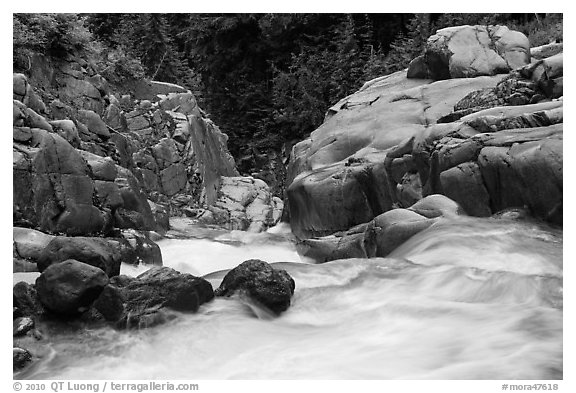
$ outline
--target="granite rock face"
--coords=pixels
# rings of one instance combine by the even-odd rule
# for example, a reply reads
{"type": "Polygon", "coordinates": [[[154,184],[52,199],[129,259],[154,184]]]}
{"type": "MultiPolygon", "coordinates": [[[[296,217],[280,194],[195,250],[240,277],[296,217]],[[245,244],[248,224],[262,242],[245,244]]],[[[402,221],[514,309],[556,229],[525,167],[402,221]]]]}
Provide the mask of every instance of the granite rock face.
{"type": "Polygon", "coordinates": [[[411,63],[408,73],[409,77],[430,78],[436,80],[455,78],[471,78],[479,76],[507,73],[512,70],[530,63],[530,50],[528,38],[522,33],[511,30],[504,26],[471,26],[465,25],[445,28],[438,31],[428,39],[424,55],[411,63]]]}
{"type": "MultiPolygon", "coordinates": [[[[402,210],[393,214],[394,209],[411,209],[422,200],[440,194],[457,203],[461,215],[490,216],[504,209],[522,208],[532,216],[558,225],[562,225],[562,135],[563,129],[562,54],[554,52],[552,56],[539,58],[530,64],[530,52],[523,36],[500,27],[465,26],[440,31],[430,39],[427,51],[439,47],[443,75],[432,75],[424,58],[414,63],[415,68],[378,78],[366,83],[359,91],[345,98],[328,110],[324,123],[307,139],[293,146],[287,181],[287,200],[293,233],[302,240],[301,249],[318,260],[355,256],[383,256],[408,235],[426,227],[434,217],[420,217],[402,210]],[[458,54],[471,38],[479,49],[470,51],[471,59],[458,54]],[[375,240],[375,227],[396,229],[380,231],[380,241],[375,240]],[[427,75],[410,78],[421,72],[427,75]]],[[[422,216],[422,211],[412,210],[422,216]]]]}

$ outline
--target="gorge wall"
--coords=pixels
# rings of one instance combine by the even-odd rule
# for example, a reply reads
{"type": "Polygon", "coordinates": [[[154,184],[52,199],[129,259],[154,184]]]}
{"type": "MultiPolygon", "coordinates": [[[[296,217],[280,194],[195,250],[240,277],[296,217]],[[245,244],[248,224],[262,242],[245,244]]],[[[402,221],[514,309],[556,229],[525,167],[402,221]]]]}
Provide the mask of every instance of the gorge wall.
{"type": "Polygon", "coordinates": [[[412,224],[393,244],[398,245],[410,235],[429,225],[428,220],[443,216],[448,197],[460,207],[449,211],[484,217],[511,208],[523,208],[529,216],[562,226],[562,136],[563,126],[562,75],[562,43],[531,49],[525,36],[504,27],[460,26],[441,30],[429,38],[425,54],[413,60],[408,69],[367,82],[359,91],[343,99],[328,110],[325,122],[306,139],[294,146],[288,171],[287,196],[292,231],[303,241],[305,252],[319,260],[325,260],[355,256],[384,256],[391,251],[389,231],[392,226],[412,224]],[[428,214],[413,208],[419,200],[428,204],[428,214]]]}

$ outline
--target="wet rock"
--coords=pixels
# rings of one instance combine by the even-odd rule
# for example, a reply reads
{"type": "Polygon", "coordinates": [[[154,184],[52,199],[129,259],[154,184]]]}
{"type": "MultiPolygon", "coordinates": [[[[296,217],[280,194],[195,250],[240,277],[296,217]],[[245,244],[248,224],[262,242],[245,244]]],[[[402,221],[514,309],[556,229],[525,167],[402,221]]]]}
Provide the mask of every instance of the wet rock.
{"type": "Polygon", "coordinates": [[[17,371],[22,369],[28,365],[32,360],[32,354],[28,350],[14,346],[13,351],[13,371],[17,371]]]}
{"type": "Polygon", "coordinates": [[[255,302],[267,308],[274,313],[277,314],[287,310],[290,305],[290,301],[295,289],[295,285],[294,281],[286,271],[275,269],[269,264],[261,260],[253,259],[244,262],[228,272],[219,287],[215,292],[215,296],[229,296],[238,291],[243,291],[255,302]]]}
{"type": "Polygon", "coordinates": [[[154,267],[135,278],[124,276],[119,276],[112,279],[109,286],[103,292],[95,304],[96,309],[110,321],[115,322],[118,327],[125,328],[138,328],[149,327],[163,322],[174,317],[167,311],[195,312],[204,303],[211,300],[214,296],[211,284],[204,279],[187,274],[183,274],[166,267],[154,267]]]}
{"type": "Polygon", "coordinates": [[[122,236],[127,242],[131,249],[127,251],[135,256],[132,258],[122,258],[122,262],[132,264],[144,264],[162,266],[163,262],[160,247],[145,234],[132,229],[122,231],[122,236]]]}
{"type": "Polygon", "coordinates": [[[108,277],[104,271],[93,266],[69,258],[68,260],[48,266],[36,280],[36,287],[39,300],[48,310],[57,314],[74,315],[85,312],[98,297],[109,281],[108,277]]]}
{"type": "Polygon", "coordinates": [[[39,271],[42,272],[50,266],[54,264],[58,264],[69,259],[73,259],[103,270],[110,277],[119,274],[122,254],[106,239],[101,238],[79,237],[69,237],[57,236],[51,241],[41,253],[37,263],[39,271]]]}
{"type": "Polygon", "coordinates": [[[15,337],[24,336],[36,326],[33,319],[29,317],[20,317],[13,320],[13,336],[15,337]]]}
{"type": "Polygon", "coordinates": [[[369,222],[355,226],[345,231],[337,232],[331,235],[306,239],[298,244],[299,252],[305,256],[311,258],[320,263],[339,259],[354,258],[364,258],[385,257],[413,236],[429,227],[436,222],[437,217],[453,217],[465,214],[462,208],[455,202],[443,195],[430,195],[417,202],[407,209],[398,208],[382,213],[369,222]]]}
{"type": "Polygon", "coordinates": [[[13,304],[18,310],[18,316],[36,316],[41,315],[44,311],[43,305],[39,302],[36,290],[33,286],[25,282],[19,282],[13,286],[13,304]]]}
{"type": "Polygon", "coordinates": [[[442,128],[466,128],[452,123],[448,126],[433,124],[438,120],[452,111],[455,104],[472,91],[496,86],[505,76],[480,77],[467,79],[453,79],[434,82],[421,79],[406,79],[406,72],[398,72],[366,83],[362,89],[330,108],[332,114],[308,139],[297,144],[293,148],[286,181],[290,220],[293,233],[301,239],[332,234],[369,221],[380,214],[397,206],[407,207],[426,192],[422,188],[426,182],[417,167],[415,158],[405,159],[405,155],[412,156],[412,147],[408,146],[389,162],[387,156],[396,148],[412,138],[423,136],[434,128],[443,133],[449,131],[442,128]],[[405,178],[400,168],[404,168],[410,174],[405,178]],[[421,179],[415,180],[414,174],[420,175],[421,179]]]}
{"type": "Polygon", "coordinates": [[[148,201],[152,214],[156,223],[156,231],[161,234],[163,234],[170,229],[170,224],[169,220],[170,216],[169,212],[169,208],[161,204],[155,203],[149,200],[148,201]]]}

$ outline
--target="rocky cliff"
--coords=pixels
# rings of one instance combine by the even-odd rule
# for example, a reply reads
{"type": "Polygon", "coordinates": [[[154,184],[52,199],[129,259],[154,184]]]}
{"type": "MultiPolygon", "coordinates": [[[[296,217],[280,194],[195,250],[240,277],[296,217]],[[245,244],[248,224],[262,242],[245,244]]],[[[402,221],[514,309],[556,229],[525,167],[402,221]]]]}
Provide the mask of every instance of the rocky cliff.
{"type": "MultiPolygon", "coordinates": [[[[218,211],[226,211],[226,217],[213,221],[204,216],[204,222],[242,229],[262,230],[278,221],[281,202],[273,200],[266,185],[259,184],[261,196],[256,191],[249,201],[259,200],[257,211],[247,215],[248,202],[244,206],[223,206],[229,177],[235,180],[238,176],[234,161],[227,148],[227,138],[199,107],[193,94],[182,87],[161,82],[127,79],[125,84],[112,85],[98,73],[98,66],[82,57],[69,55],[65,60],[36,55],[30,58],[30,66],[26,73],[15,73],[13,79],[13,218],[19,244],[34,242],[38,238],[32,230],[38,230],[49,235],[106,237],[110,239],[122,239],[133,246],[155,243],[137,231],[153,231],[164,233],[169,227],[169,216],[183,214],[195,209],[202,212],[217,206],[218,211]],[[243,225],[232,223],[231,216],[244,214],[243,225]],[[20,228],[30,229],[25,236],[20,228]]],[[[15,244],[15,268],[30,270],[36,261],[28,252],[20,252],[15,244]]],[[[158,252],[153,259],[143,258],[145,262],[158,263],[158,252]]]]}
{"type": "Polygon", "coordinates": [[[345,98],[328,110],[325,122],[306,139],[294,146],[288,171],[287,194],[292,230],[301,239],[305,239],[305,252],[321,260],[358,256],[385,256],[392,249],[381,242],[392,225],[411,223],[412,228],[426,228],[429,219],[442,216],[443,199],[428,200],[429,196],[440,194],[456,202],[459,207],[458,214],[489,216],[508,208],[522,208],[530,215],[557,225],[562,225],[562,138],[563,122],[562,79],[562,46],[557,44],[539,48],[529,48],[527,38],[504,27],[461,26],[441,30],[429,39],[424,55],[414,60],[408,69],[367,82],[359,91],[345,98]],[[412,208],[424,198],[438,212],[431,216],[412,208]],[[401,208],[409,210],[392,218],[390,210],[401,208]]]}

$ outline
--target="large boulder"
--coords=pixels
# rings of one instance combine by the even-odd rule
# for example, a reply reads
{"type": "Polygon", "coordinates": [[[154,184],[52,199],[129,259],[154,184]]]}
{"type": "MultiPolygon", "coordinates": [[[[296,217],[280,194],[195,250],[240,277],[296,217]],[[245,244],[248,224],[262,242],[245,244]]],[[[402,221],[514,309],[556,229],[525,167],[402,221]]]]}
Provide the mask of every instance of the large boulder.
{"type": "Polygon", "coordinates": [[[211,284],[204,279],[187,274],[183,274],[166,267],[154,267],[135,278],[120,276],[113,278],[93,306],[103,315],[106,320],[116,323],[120,328],[147,327],[163,322],[171,317],[167,310],[171,310],[183,312],[196,312],[200,305],[211,300],[214,296],[211,284]]]}
{"type": "Polygon", "coordinates": [[[54,313],[68,315],[75,315],[87,311],[100,294],[109,281],[108,277],[103,270],[75,260],[70,259],[50,266],[40,275],[36,281],[36,287],[40,302],[49,310],[54,313]]]}
{"type": "Polygon", "coordinates": [[[51,241],[41,253],[37,263],[38,269],[42,272],[52,265],[60,263],[70,259],[74,259],[103,270],[107,275],[111,277],[119,274],[122,260],[122,253],[114,245],[110,240],[101,238],[79,237],[69,237],[57,236],[51,241]]]}
{"type": "MultiPolygon", "coordinates": [[[[530,63],[530,47],[528,38],[522,33],[511,30],[504,26],[470,26],[466,25],[441,29],[428,39],[425,50],[424,59],[428,71],[426,75],[435,80],[454,78],[468,78],[486,75],[494,75],[500,73],[507,73],[512,70],[530,63]]],[[[422,77],[425,73],[420,70],[424,66],[419,62],[413,62],[409,71],[410,76],[422,77]]]]}
{"type": "Polygon", "coordinates": [[[290,301],[295,289],[295,283],[291,276],[284,270],[275,269],[269,264],[261,260],[253,259],[244,262],[228,272],[219,287],[215,292],[215,296],[229,296],[238,291],[244,292],[252,300],[258,304],[263,306],[277,315],[288,309],[290,305],[290,301]]]}

